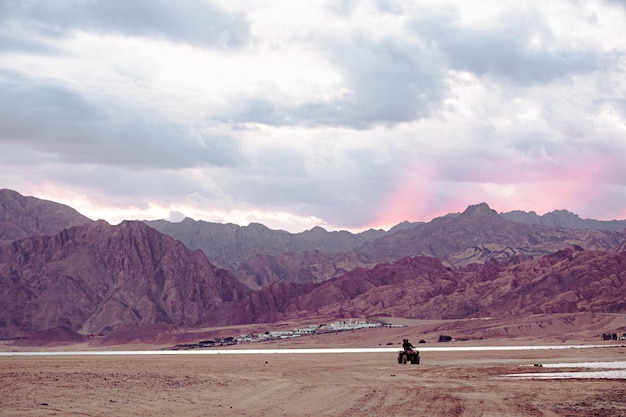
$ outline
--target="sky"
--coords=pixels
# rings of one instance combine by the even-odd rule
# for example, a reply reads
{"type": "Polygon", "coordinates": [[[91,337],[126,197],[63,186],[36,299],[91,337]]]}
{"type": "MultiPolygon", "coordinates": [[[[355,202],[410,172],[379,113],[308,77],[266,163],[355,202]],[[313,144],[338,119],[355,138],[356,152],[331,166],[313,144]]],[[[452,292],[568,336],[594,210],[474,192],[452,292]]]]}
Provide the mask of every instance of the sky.
{"type": "Polygon", "coordinates": [[[420,1],[124,0],[0,0],[0,187],[69,205],[89,217],[117,223],[124,219],[193,219],[244,225],[254,222],[296,233],[319,225],[329,230],[387,228],[403,221],[425,221],[484,201],[497,212],[570,210],[582,218],[626,220],[626,0],[474,1],[420,1]]]}

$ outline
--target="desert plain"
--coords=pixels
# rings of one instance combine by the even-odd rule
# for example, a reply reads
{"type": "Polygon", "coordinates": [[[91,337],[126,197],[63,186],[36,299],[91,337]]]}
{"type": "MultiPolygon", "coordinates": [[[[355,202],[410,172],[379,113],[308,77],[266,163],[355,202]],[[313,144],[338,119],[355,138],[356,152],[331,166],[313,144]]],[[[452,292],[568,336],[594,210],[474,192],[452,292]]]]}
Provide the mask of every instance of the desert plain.
{"type": "MultiPolygon", "coordinates": [[[[427,343],[417,345],[422,348],[420,365],[398,364],[395,352],[404,335],[417,344],[419,326],[392,329],[370,329],[244,346],[234,346],[227,349],[358,347],[390,348],[389,352],[351,353],[311,353],[165,354],[0,356],[0,416],[11,416],[352,416],[626,416],[626,379],[605,378],[521,379],[509,375],[558,372],[563,369],[534,366],[561,363],[626,361],[626,342],[602,342],[593,334],[578,334],[575,339],[566,340],[536,334],[463,340],[441,344],[426,335],[427,343]],[[441,351],[428,349],[443,347],[516,346],[554,346],[560,349],[441,351]],[[566,345],[601,345],[593,348],[561,348],[566,345]]],[[[29,350],[69,351],[166,349],[167,345],[135,343],[115,346],[67,345],[33,349],[2,345],[0,351],[29,350]]]]}

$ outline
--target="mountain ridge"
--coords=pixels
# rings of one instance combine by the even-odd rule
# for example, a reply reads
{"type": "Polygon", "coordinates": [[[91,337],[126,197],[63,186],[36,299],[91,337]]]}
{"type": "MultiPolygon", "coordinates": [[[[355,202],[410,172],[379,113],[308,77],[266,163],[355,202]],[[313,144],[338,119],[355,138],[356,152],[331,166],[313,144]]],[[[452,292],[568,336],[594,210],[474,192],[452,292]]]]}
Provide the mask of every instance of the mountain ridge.
{"type": "MultiPolygon", "coordinates": [[[[181,329],[306,319],[311,320],[383,316],[426,319],[460,319],[486,316],[513,317],[523,315],[592,312],[626,313],[626,232],[530,225],[507,220],[484,203],[471,205],[459,215],[439,217],[427,223],[409,224],[394,233],[368,240],[351,251],[331,253],[317,250],[274,255],[257,253],[232,271],[214,265],[202,250],[188,248],[184,243],[140,221],[125,221],[115,226],[103,221],[90,221],[49,234],[42,234],[43,228],[29,229],[36,234],[0,244],[0,338],[26,337],[42,345],[53,339],[75,341],[137,329],[162,328],[181,329]],[[254,287],[246,281],[257,280],[254,287]]],[[[11,218],[10,208],[17,218],[49,218],[22,205],[4,205],[2,216],[11,218]]],[[[316,228],[305,235],[316,244],[330,236],[353,237],[316,228]]],[[[249,228],[256,240],[247,243],[241,239],[235,243],[253,246],[271,230],[257,223],[249,228]]],[[[237,225],[217,228],[231,237],[242,231],[237,225]]],[[[278,233],[285,239],[274,246],[279,248],[294,237],[286,232],[278,233]]]]}
{"type": "Polygon", "coordinates": [[[338,253],[352,250],[364,242],[375,239],[388,233],[394,233],[399,230],[412,227],[414,223],[404,222],[397,225],[388,232],[378,229],[370,229],[356,234],[346,231],[328,231],[321,227],[317,226],[299,233],[292,233],[281,230],[272,230],[261,224],[253,223],[247,226],[240,226],[233,224],[223,224],[185,218],[182,222],[174,223],[165,220],[143,221],[148,225],[183,242],[192,249],[202,249],[215,264],[225,268],[234,269],[239,267],[250,258],[259,255],[281,256],[286,253],[313,252],[318,251],[324,253],[338,253]]]}
{"type": "Polygon", "coordinates": [[[623,232],[589,229],[569,229],[553,226],[510,221],[484,203],[468,206],[464,212],[438,217],[427,223],[402,223],[386,232],[376,231],[366,234],[352,235],[348,232],[327,232],[320,227],[297,234],[256,227],[256,235],[251,235],[246,226],[207,224],[189,219],[186,226],[191,229],[182,233],[174,223],[160,223],[159,230],[181,240],[189,247],[203,250],[210,260],[220,266],[231,270],[241,281],[254,288],[274,282],[320,282],[339,275],[357,267],[370,267],[382,262],[391,262],[402,257],[424,255],[438,257],[449,265],[460,266],[475,262],[481,263],[493,258],[502,259],[519,254],[540,256],[569,245],[580,245],[589,249],[618,250],[626,245],[626,228],[623,232]],[[225,243],[215,236],[223,235],[226,228],[229,234],[225,243]],[[305,236],[317,236],[318,240],[306,240],[305,236]],[[330,241],[339,236],[341,241],[330,241]]]}
{"type": "Polygon", "coordinates": [[[0,246],[0,282],[4,290],[0,297],[0,337],[8,337],[63,326],[82,334],[100,334],[110,332],[121,326],[161,323],[193,327],[201,324],[236,322],[243,320],[236,310],[228,310],[228,303],[251,291],[227,271],[217,268],[209,262],[201,251],[191,251],[181,243],[137,221],[125,221],[114,227],[102,220],[63,230],[55,235],[29,237],[0,246]]]}
{"type": "Polygon", "coordinates": [[[51,234],[72,226],[83,224],[92,221],[71,207],[59,203],[28,196],[23,196],[15,191],[7,189],[0,189],[0,243],[8,242],[28,236],[44,234],[51,234]]]}
{"type": "Polygon", "coordinates": [[[562,209],[551,211],[540,216],[534,211],[527,212],[518,210],[499,214],[508,220],[521,223],[552,226],[573,229],[588,229],[614,231],[618,231],[626,229],[626,220],[610,220],[606,221],[591,219],[581,219],[578,215],[567,210],[562,209]]]}

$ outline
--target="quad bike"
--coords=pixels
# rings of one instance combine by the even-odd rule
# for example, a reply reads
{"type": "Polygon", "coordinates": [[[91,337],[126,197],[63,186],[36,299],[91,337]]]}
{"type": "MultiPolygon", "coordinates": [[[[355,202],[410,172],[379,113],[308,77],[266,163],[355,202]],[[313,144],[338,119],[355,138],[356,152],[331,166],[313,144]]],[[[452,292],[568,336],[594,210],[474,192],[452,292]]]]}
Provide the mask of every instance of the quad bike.
{"type": "Polygon", "coordinates": [[[406,364],[408,361],[412,364],[419,364],[420,362],[419,350],[409,349],[407,350],[402,350],[398,352],[398,363],[401,364],[406,364]]]}

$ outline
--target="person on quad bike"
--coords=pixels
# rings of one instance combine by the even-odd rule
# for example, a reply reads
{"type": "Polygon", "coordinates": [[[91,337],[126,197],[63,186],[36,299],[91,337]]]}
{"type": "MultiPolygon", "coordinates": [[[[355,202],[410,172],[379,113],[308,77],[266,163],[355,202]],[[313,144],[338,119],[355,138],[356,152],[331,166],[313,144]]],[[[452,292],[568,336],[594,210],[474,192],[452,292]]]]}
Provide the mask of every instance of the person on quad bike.
{"type": "Polygon", "coordinates": [[[404,351],[408,351],[414,349],[414,346],[410,343],[408,339],[403,339],[403,349],[404,351]]]}
{"type": "Polygon", "coordinates": [[[405,364],[409,362],[413,364],[420,364],[420,358],[419,351],[410,343],[408,339],[403,339],[403,345],[402,343],[403,350],[398,352],[398,363],[405,364]]]}

